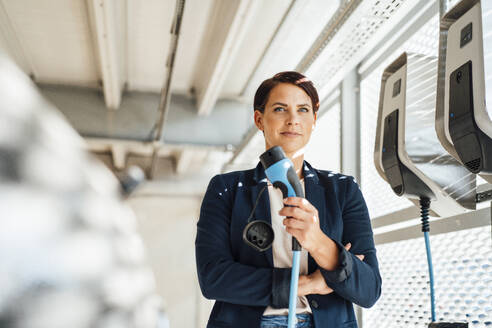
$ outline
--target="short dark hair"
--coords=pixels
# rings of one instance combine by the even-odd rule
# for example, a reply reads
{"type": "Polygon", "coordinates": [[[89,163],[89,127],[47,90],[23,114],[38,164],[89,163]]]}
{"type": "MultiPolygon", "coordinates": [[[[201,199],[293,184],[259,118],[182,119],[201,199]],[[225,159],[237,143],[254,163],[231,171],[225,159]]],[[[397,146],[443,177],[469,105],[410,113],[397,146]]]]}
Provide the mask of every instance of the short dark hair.
{"type": "Polygon", "coordinates": [[[254,110],[257,110],[263,113],[271,91],[276,85],[283,83],[287,83],[295,85],[303,89],[310,98],[312,103],[313,113],[317,112],[319,108],[319,99],[317,91],[312,82],[307,77],[300,73],[295,71],[285,71],[275,74],[273,77],[263,81],[256,91],[254,98],[254,110]]]}

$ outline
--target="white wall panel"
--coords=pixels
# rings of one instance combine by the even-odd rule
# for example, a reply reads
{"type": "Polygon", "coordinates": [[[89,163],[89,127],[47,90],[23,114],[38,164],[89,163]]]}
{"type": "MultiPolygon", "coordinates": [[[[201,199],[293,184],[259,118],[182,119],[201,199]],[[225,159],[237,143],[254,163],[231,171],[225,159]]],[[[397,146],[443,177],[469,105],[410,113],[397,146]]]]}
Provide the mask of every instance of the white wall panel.
{"type": "Polygon", "coordinates": [[[341,153],[340,132],[341,134],[340,125],[340,104],[337,103],[319,118],[314,131],[313,132],[305,154],[305,159],[316,168],[329,171],[340,172],[340,157],[341,153]]]}
{"type": "Polygon", "coordinates": [[[179,328],[205,327],[213,303],[205,299],[201,294],[198,283],[196,269],[194,241],[196,234],[196,223],[198,218],[201,201],[200,197],[137,197],[129,200],[130,205],[137,215],[139,230],[147,250],[147,257],[156,279],[157,291],[164,299],[165,309],[170,321],[170,327],[179,328]]]}

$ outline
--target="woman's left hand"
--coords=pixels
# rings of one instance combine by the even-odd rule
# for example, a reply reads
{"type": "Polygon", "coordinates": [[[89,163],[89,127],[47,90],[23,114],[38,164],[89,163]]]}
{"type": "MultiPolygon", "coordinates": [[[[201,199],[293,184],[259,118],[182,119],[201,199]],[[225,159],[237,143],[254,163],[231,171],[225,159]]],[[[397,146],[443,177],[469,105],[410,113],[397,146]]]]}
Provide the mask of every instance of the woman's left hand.
{"type": "Polygon", "coordinates": [[[300,275],[298,282],[298,296],[303,296],[313,294],[326,295],[332,293],[334,290],[328,287],[319,269],[318,269],[310,275],[300,275]]]}
{"type": "Polygon", "coordinates": [[[283,220],[287,232],[288,232],[297,239],[303,248],[310,252],[318,245],[324,235],[320,228],[319,221],[318,211],[306,198],[294,197],[284,198],[284,205],[291,205],[283,207],[279,212],[279,215],[288,217],[283,220]]]}

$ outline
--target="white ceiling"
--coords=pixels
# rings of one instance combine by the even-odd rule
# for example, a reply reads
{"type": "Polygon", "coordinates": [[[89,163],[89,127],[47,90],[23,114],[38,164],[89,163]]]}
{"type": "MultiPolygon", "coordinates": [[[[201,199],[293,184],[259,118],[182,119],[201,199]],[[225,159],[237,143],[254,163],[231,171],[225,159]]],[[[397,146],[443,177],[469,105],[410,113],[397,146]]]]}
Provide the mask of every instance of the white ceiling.
{"type": "MultiPolygon", "coordinates": [[[[148,0],[144,1],[128,0],[45,0],[41,1],[27,0],[0,0],[2,47],[10,53],[21,67],[39,83],[99,87],[103,79],[97,39],[97,25],[90,12],[92,6],[102,5],[107,7],[105,24],[113,24],[118,66],[127,90],[160,92],[165,80],[166,64],[170,42],[170,31],[173,21],[176,1],[148,0]]],[[[220,41],[227,33],[232,24],[224,25],[217,13],[232,7],[226,3],[246,2],[237,0],[186,0],[173,77],[172,92],[188,94],[197,85],[204,68],[199,65],[216,52],[228,52],[220,41]]],[[[223,79],[223,86],[218,98],[232,98],[240,96],[270,43],[291,4],[290,0],[252,1],[247,11],[239,14],[252,16],[240,40],[235,40],[236,53],[223,79]]],[[[330,3],[328,14],[332,13],[338,5],[337,1],[316,1],[320,3],[330,3]]],[[[315,37],[317,33],[310,33],[307,39],[315,37]]],[[[300,24],[299,31],[308,29],[300,24]]],[[[285,69],[296,68],[293,64],[285,69]]],[[[308,41],[304,48],[311,46],[308,41]]]]}
{"type": "MultiPolygon", "coordinates": [[[[328,99],[347,71],[352,69],[372,51],[384,37],[398,26],[410,12],[428,1],[424,0],[301,0],[185,0],[184,9],[172,76],[171,93],[191,97],[196,107],[196,116],[209,116],[217,107],[221,99],[237,101],[230,106],[236,110],[240,103],[251,104],[255,90],[261,81],[282,70],[300,70],[308,73],[320,92],[321,99],[328,99]]],[[[95,88],[101,91],[101,106],[117,110],[125,100],[121,115],[132,111],[128,102],[128,94],[134,92],[149,92],[158,94],[164,86],[168,72],[166,64],[172,48],[171,31],[176,14],[176,0],[0,0],[0,45],[37,84],[44,84],[95,88]]],[[[186,110],[171,102],[172,111],[186,110]]],[[[77,108],[83,108],[86,101],[82,95],[77,108]]],[[[237,131],[238,136],[246,136],[246,131],[237,131]]],[[[174,114],[176,118],[188,117],[174,114]]]]}
{"type": "MultiPolygon", "coordinates": [[[[330,48],[323,44],[309,66],[302,68],[309,71],[319,88],[325,87],[332,88],[330,78],[343,71],[341,66],[352,58],[360,58],[356,54],[360,48],[365,54],[370,50],[371,40],[378,29],[387,24],[387,29],[395,25],[386,23],[393,16],[402,16],[418,1],[392,0],[338,0],[334,1],[318,0],[295,1],[291,0],[186,0],[172,79],[172,92],[196,96],[198,105],[205,104],[198,111],[206,115],[210,113],[216,101],[221,98],[251,100],[257,85],[264,79],[279,71],[299,68],[320,38],[331,38],[330,48]],[[335,19],[343,13],[343,8],[352,5],[360,8],[349,15],[347,28],[330,30],[331,26],[342,27],[335,19]]],[[[166,77],[166,63],[170,49],[171,36],[170,32],[175,14],[176,0],[0,0],[0,46],[9,52],[18,64],[39,83],[99,87],[116,99],[113,103],[106,98],[107,107],[117,108],[123,90],[160,92],[166,77]],[[111,90],[103,89],[109,85],[113,86],[111,90]]]]}
{"type": "MultiPolygon", "coordinates": [[[[96,86],[98,79],[98,70],[95,59],[86,7],[84,1],[43,1],[18,0],[14,1],[1,1],[0,7],[3,12],[2,25],[10,24],[14,34],[6,35],[11,44],[18,43],[27,65],[23,67],[27,73],[34,76],[36,81],[50,83],[85,85],[96,86]]],[[[24,61],[15,56],[18,62],[24,61]]]]}

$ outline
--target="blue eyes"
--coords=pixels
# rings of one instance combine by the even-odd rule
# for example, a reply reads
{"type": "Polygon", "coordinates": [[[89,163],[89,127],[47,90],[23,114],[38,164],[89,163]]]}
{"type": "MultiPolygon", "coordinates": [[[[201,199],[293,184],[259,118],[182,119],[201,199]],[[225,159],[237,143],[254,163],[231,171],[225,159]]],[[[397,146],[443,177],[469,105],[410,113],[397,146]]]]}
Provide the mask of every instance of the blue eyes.
{"type": "MultiPolygon", "coordinates": [[[[286,109],[282,107],[276,107],[275,109],[274,107],[274,112],[278,112],[285,111],[286,109]]],[[[309,109],[307,108],[299,108],[298,110],[302,112],[309,112],[309,109]]]]}

